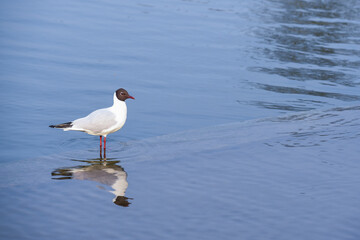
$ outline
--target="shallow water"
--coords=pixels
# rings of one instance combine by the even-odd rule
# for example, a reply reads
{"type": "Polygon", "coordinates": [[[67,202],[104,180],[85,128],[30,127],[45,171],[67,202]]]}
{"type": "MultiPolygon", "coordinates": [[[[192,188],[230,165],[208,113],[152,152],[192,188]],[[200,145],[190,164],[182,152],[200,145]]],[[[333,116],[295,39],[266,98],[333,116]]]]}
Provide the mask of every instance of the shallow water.
{"type": "Polygon", "coordinates": [[[119,149],[121,153],[121,159],[109,159],[105,162],[90,158],[92,153],[82,151],[25,160],[8,164],[2,169],[8,176],[2,184],[2,192],[6,193],[6,197],[1,199],[2,214],[6,219],[3,224],[2,238],[35,239],[43,238],[66,239],[72,238],[107,239],[120,237],[126,239],[189,239],[205,237],[211,239],[236,239],[240,236],[246,239],[356,239],[360,236],[358,223],[360,214],[358,206],[360,194],[356,189],[360,183],[358,175],[360,168],[358,142],[360,138],[360,106],[320,111],[228,124],[137,141],[131,141],[119,149]],[[25,168],[27,172],[18,173],[20,168],[25,168]]]}
{"type": "Polygon", "coordinates": [[[360,6],[358,1],[205,1],[132,1],[126,2],[30,1],[2,1],[0,10],[1,112],[1,211],[0,234],[2,239],[108,239],[112,238],[137,239],[239,239],[356,239],[360,237],[359,227],[358,160],[360,80],[360,6]],[[111,105],[113,91],[120,87],[126,88],[137,100],[128,102],[128,121],[122,130],[108,137],[108,162],[98,160],[98,138],[83,133],[59,131],[46,127],[51,124],[66,122],[85,115],[95,109],[111,105]]]}

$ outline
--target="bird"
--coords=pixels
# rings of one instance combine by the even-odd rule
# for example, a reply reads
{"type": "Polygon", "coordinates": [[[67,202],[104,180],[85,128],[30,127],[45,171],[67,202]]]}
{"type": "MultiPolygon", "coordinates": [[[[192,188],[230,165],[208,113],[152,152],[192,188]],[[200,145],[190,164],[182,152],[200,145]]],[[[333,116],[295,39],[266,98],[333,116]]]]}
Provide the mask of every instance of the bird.
{"type": "Polygon", "coordinates": [[[124,88],[119,88],[114,92],[113,97],[113,104],[111,107],[99,109],[92,112],[85,117],[77,119],[73,121],[55,125],[50,125],[49,128],[57,128],[62,129],[65,131],[79,131],[87,133],[93,135],[100,136],[100,159],[102,159],[102,139],[104,136],[104,143],[103,147],[104,151],[104,158],[106,161],[106,138],[108,134],[113,133],[121,129],[124,125],[126,121],[127,115],[127,108],[125,100],[129,99],[134,99],[124,88]]]}

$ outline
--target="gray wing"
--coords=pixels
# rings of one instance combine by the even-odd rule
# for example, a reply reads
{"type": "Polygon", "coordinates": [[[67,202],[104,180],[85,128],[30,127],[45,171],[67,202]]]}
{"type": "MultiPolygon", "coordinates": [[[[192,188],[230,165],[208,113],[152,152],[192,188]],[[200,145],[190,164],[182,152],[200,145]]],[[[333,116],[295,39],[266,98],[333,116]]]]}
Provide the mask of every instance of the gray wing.
{"type": "Polygon", "coordinates": [[[106,109],[100,109],[95,111],[91,113],[87,116],[73,121],[73,127],[72,125],[73,130],[77,130],[84,131],[89,132],[87,133],[99,134],[103,131],[112,127],[116,125],[116,117],[114,113],[105,108],[106,109]]]}

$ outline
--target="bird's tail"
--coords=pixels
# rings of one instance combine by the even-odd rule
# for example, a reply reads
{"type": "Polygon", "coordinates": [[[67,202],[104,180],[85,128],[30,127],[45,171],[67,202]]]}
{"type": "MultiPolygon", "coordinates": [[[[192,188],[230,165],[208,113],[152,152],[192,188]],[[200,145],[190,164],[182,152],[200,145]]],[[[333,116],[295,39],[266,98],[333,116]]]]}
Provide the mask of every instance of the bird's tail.
{"type": "Polygon", "coordinates": [[[48,127],[55,128],[67,128],[72,127],[72,122],[66,122],[68,123],[64,123],[56,125],[51,125],[48,127]]]}

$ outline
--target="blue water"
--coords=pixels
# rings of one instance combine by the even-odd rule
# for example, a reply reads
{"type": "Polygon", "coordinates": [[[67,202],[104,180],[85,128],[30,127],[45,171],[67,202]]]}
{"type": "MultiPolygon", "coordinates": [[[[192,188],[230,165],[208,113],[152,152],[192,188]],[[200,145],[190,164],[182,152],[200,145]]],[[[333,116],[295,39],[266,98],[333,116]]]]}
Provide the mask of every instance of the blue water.
{"type": "Polygon", "coordinates": [[[359,228],[358,161],[360,86],[360,1],[229,1],[87,1],[18,1],[0,2],[0,69],[1,209],[0,233],[3,239],[67,239],[71,238],[104,239],[116,238],[133,239],[238,239],[242,237],[246,239],[359,239],[359,228]],[[121,86],[137,99],[128,103],[128,119],[123,129],[108,136],[107,164],[98,161],[98,138],[77,132],[65,132],[49,128],[48,125],[70,121],[86,115],[95,109],[111,106],[113,92],[121,86]]]}

